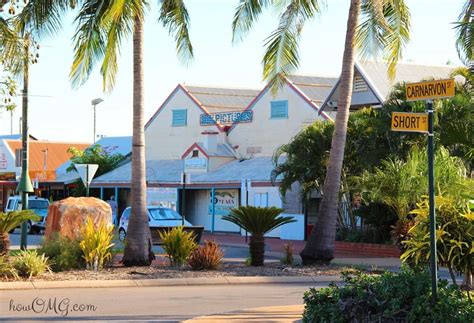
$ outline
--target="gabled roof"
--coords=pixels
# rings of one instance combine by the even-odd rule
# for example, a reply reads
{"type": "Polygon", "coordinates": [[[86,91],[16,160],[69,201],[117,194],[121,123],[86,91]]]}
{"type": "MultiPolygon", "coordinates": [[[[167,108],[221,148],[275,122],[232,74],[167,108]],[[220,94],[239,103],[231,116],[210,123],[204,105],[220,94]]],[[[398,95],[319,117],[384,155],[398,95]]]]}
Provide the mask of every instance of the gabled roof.
{"type": "Polygon", "coordinates": [[[182,158],[183,159],[195,148],[201,151],[207,158],[212,157],[235,157],[236,153],[232,151],[230,147],[226,145],[222,144],[218,144],[217,146],[217,150],[215,152],[211,152],[207,149],[205,147],[202,143],[199,142],[192,145],[183,153],[182,158]]]}
{"type": "MultiPolygon", "coordinates": [[[[359,61],[355,63],[355,73],[359,74],[364,79],[368,86],[378,100],[378,104],[382,104],[388,97],[394,85],[400,82],[418,82],[427,79],[440,79],[449,78],[452,71],[458,67],[445,65],[440,66],[428,65],[422,65],[410,63],[397,63],[396,74],[393,80],[390,80],[387,73],[387,64],[384,62],[367,60],[369,61],[359,61]]],[[[339,87],[340,80],[338,79],[336,84],[331,91],[322,105],[322,110],[325,110],[328,106],[329,101],[337,98],[330,99],[339,87]]]]}
{"type": "Polygon", "coordinates": [[[187,85],[182,85],[205,109],[211,113],[228,112],[241,111],[245,109],[253,99],[257,96],[260,91],[255,89],[224,88],[216,87],[195,86],[187,85]]]}
{"type": "Polygon", "coordinates": [[[333,88],[337,81],[337,77],[326,77],[312,76],[296,75],[292,75],[288,77],[289,81],[305,94],[313,103],[319,106],[322,104],[333,88]]]}
{"type": "MultiPolygon", "coordinates": [[[[74,147],[80,150],[86,149],[89,145],[84,143],[53,142],[45,141],[31,141],[29,144],[29,170],[32,172],[43,172],[45,160],[46,158],[46,172],[48,175],[48,179],[54,179],[56,170],[62,164],[69,160],[73,156],[66,151],[71,147],[74,147]],[[46,157],[46,149],[47,151],[47,160],[46,157]]],[[[14,154],[17,149],[22,149],[22,143],[18,140],[6,140],[6,142],[14,154]]]]}

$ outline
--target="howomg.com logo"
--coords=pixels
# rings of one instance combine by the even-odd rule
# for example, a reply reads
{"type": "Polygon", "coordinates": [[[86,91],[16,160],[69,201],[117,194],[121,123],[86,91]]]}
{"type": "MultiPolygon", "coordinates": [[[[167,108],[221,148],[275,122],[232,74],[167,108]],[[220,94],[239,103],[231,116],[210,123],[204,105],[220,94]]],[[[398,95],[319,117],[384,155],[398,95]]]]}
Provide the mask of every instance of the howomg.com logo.
{"type": "Polygon", "coordinates": [[[17,303],[12,299],[10,299],[9,306],[9,312],[25,312],[42,313],[47,314],[47,313],[60,315],[63,316],[67,316],[71,313],[76,312],[95,312],[98,308],[94,305],[88,304],[84,304],[72,303],[69,298],[56,298],[58,297],[44,299],[36,297],[32,301],[31,303],[17,303]]]}

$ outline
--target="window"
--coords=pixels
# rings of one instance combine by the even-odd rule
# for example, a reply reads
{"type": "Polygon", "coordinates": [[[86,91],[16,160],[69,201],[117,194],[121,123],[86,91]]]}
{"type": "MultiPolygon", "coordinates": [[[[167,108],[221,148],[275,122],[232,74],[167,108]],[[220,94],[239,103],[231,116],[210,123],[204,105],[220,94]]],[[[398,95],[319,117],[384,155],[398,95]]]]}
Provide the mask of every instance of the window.
{"type": "Polygon", "coordinates": [[[22,149],[16,149],[15,152],[15,166],[18,167],[22,167],[22,149]]]}
{"type": "Polygon", "coordinates": [[[197,150],[193,150],[192,155],[192,157],[199,157],[199,151],[197,150]]]}
{"type": "Polygon", "coordinates": [[[176,127],[177,126],[186,126],[187,124],[187,110],[185,109],[182,109],[178,110],[173,110],[172,113],[172,126],[176,127]]]}
{"type": "Polygon", "coordinates": [[[255,193],[254,196],[254,206],[257,207],[268,207],[268,193],[255,193]]]}
{"type": "Polygon", "coordinates": [[[271,104],[271,119],[275,119],[288,118],[288,102],[287,100],[284,100],[280,101],[272,101],[271,104]]]}

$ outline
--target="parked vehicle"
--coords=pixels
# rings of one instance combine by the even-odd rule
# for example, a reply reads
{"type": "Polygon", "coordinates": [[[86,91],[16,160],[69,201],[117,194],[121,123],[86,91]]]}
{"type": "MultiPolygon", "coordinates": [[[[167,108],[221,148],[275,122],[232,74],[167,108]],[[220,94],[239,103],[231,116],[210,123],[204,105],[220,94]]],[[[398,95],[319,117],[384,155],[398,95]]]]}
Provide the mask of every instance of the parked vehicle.
{"type": "MultiPolygon", "coordinates": [[[[183,224],[181,215],[172,209],[163,207],[155,206],[147,206],[148,212],[149,224],[150,228],[155,227],[167,227],[180,226],[183,224]]],[[[120,241],[124,241],[127,232],[128,226],[129,218],[131,214],[131,207],[127,207],[123,212],[119,222],[119,237],[120,241]]],[[[184,223],[185,226],[192,226],[192,224],[185,220],[184,223]]]]}
{"type": "MultiPolygon", "coordinates": [[[[35,196],[28,196],[28,209],[34,211],[37,215],[41,217],[39,221],[27,221],[27,232],[31,234],[35,233],[39,233],[40,231],[45,229],[46,220],[48,211],[49,204],[49,200],[44,198],[40,198],[35,196]]],[[[8,199],[5,211],[6,212],[21,210],[22,205],[21,196],[12,196],[8,198],[8,199]]]]}

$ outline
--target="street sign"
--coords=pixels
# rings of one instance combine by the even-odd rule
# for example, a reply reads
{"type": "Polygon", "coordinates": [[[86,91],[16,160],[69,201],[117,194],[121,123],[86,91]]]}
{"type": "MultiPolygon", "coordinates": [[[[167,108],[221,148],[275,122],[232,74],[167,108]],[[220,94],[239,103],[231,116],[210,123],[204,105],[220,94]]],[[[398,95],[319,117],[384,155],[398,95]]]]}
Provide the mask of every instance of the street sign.
{"type": "Polygon", "coordinates": [[[455,92],[455,86],[454,79],[445,79],[443,80],[437,80],[406,84],[406,101],[410,101],[425,100],[446,98],[453,97],[455,92]]]}
{"type": "Polygon", "coordinates": [[[394,131],[413,132],[417,132],[426,133],[428,130],[428,113],[411,113],[397,112],[393,112],[392,117],[391,130],[394,131]]]}
{"type": "Polygon", "coordinates": [[[89,196],[89,186],[95,174],[99,167],[99,165],[95,164],[75,164],[75,167],[81,178],[86,188],[86,196],[89,196]]]}

